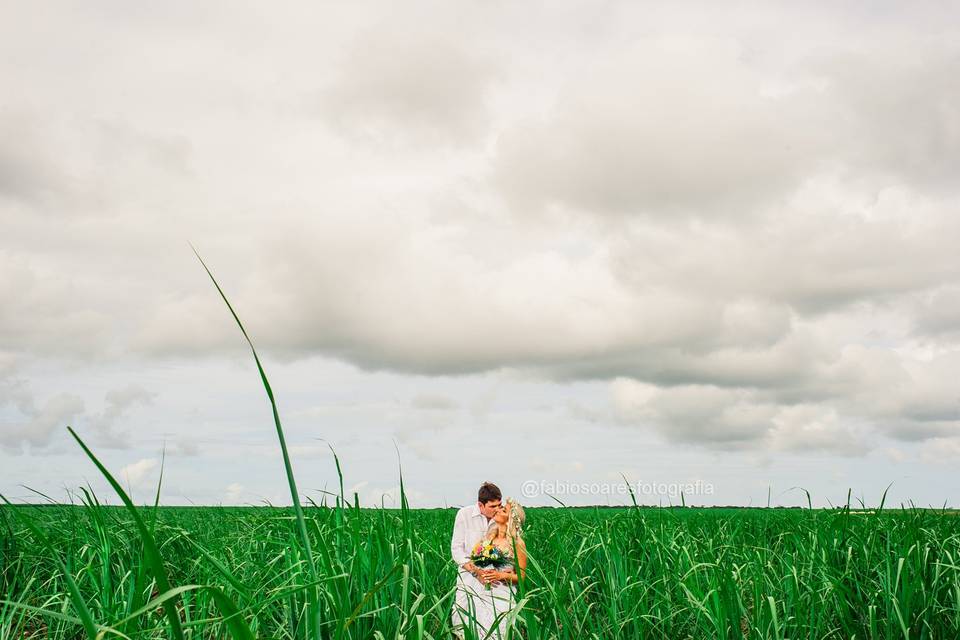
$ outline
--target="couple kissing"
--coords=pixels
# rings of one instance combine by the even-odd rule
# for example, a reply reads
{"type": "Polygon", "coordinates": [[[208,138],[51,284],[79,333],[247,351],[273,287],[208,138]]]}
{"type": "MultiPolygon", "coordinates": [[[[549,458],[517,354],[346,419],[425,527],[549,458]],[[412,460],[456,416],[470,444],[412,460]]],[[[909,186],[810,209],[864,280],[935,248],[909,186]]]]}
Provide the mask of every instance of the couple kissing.
{"type": "Polygon", "coordinates": [[[476,503],[461,508],[456,514],[451,542],[451,556],[458,567],[457,590],[451,615],[455,637],[463,638],[466,629],[471,629],[477,637],[506,638],[513,625],[513,618],[510,614],[516,601],[516,585],[525,575],[527,555],[522,529],[525,519],[523,507],[511,498],[503,499],[500,489],[492,483],[484,482],[478,490],[476,503]]]}

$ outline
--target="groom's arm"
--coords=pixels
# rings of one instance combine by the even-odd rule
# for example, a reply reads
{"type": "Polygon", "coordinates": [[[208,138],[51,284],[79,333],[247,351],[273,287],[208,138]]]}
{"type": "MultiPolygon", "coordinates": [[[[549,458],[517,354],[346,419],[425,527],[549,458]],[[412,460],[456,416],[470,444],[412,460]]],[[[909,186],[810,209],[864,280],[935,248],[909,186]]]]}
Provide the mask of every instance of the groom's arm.
{"type": "Polygon", "coordinates": [[[451,542],[451,556],[460,569],[468,572],[476,576],[478,570],[472,563],[470,559],[469,548],[473,541],[467,541],[467,524],[466,520],[467,516],[465,511],[458,511],[455,521],[453,534],[451,542]]]}
{"type": "Polygon", "coordinates": [[[471,560],[466,552],[465,545],[465,535],[467,524],[465,521],[465,513],[462,511],[458,511],[455,520],[453,533],[451,543],[451,555],[455,563],[460,567],[462,567],[471,560]]]}

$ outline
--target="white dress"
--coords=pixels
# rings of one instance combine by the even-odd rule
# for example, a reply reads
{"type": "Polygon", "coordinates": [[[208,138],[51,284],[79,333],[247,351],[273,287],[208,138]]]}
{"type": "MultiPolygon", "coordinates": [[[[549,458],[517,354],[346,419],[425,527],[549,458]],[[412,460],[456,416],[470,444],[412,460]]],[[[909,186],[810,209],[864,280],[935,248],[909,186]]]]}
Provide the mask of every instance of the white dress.
{"type": "MultiPolygon", "coordinates": [[[[460,572],[458,588],[465,592],[467,605],[471,611],[454,611],[454,624],[475,630],[473,634],[464,633],[459,637],[495,640],[505,640],[510,637],[519,638],[515,630],[508,635],[508,628],[512,628],[510,612],[515,603],[515,586],[509,582],[502,582],[492,585],[488,590],[472,573],[460,572]]],[[[513,571],[512,563],[499,567],[500,571],[513,571]]]]}

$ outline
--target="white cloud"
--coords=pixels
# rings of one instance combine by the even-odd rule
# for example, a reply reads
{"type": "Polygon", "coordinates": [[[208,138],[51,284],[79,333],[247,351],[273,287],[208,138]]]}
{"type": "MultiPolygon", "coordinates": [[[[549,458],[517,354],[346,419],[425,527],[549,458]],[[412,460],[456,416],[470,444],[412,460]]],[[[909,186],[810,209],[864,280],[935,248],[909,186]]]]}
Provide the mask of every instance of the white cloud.
{"type": "Polygon", "coordinates": [[[880,452],[891,462],[895,464],[901,463],[908,459],[908,454],[896,447],[887,447],[880,452]]]}
{"type": "Polygon", "coordinates": [[[925,463],[942,464],[955,465],[960,458],[960,438],[956,437],[949,437],[945,438],[934,438],[924,443],[921,447],[919,454],[920,460],[925,463]]]}
{"type": "Polygon", "coordinates": [[[805,452],[823,452],[844,455],[864,455],[869,449],[869,433],[865,433],[866,429],[855,429],[848,426],[835,410],[818,406],[799,405],[781,409],[773,419],[774,429],[769,433],[772,449],[805,452]]]}
{"type": "Polygon", "coordinates": [[[145,458],[129,464],[123,467],[120,471],[119,476],[127,485],[134,489],[143,489],[150,485],[153,478],[153,471],[159,467],[159,461],[155,458],[145,458]]]}
{"type": "MultiPolygon", "coordinates": [[[[401,494],[399,485],[384,488],[379,486],[365,485],[356,491],[362,506],[373,507],[399,508],[401,503],[401,494]]],[[[405,486],[404,491],[407,500],[411,507],[416,508],[429,504],[435,504],[435,497],[418,489],[405,486]]],[[[352,494],[346,498],[352,501],[352,494]]]]}
{"type": "Polygon", "coordinates": [[[238,483],[231,483],[226,488],[224,496],[224,502],[232,505],[239,504],[243,498],[245,489],[243,485],[238,483]]]}

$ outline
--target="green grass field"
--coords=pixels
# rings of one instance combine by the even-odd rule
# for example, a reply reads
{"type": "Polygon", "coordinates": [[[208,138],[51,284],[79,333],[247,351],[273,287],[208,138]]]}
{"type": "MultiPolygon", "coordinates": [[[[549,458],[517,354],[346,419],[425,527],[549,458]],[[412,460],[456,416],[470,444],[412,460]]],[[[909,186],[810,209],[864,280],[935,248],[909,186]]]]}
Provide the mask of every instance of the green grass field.
{"type": "MultiPolygon", "coordinates": [[[[138,508],[148,536],[155,540],[168,585],[159,584],[147,543],[128,509],[99,505],[91,495],[75,506],[3,507],[0,638],[75,638],[86,633],[75,598],[82,600],[96,633],[142,638],[226,638],[448,638],[455,569],[448,552],[454,510],[384,510],[313,506],[304,508],[303,518],[313,551],[313,570],[304,554],[297,516],[292,508],[138,508]]],[[[925,510],[889,510],[874,514],[843,510],[642,508],[613,509],[529,509],[526,533],[531,561],[517,623],[525,638],[954,638],[960,636],[960,538],[954,513],[925,510]]]]}

